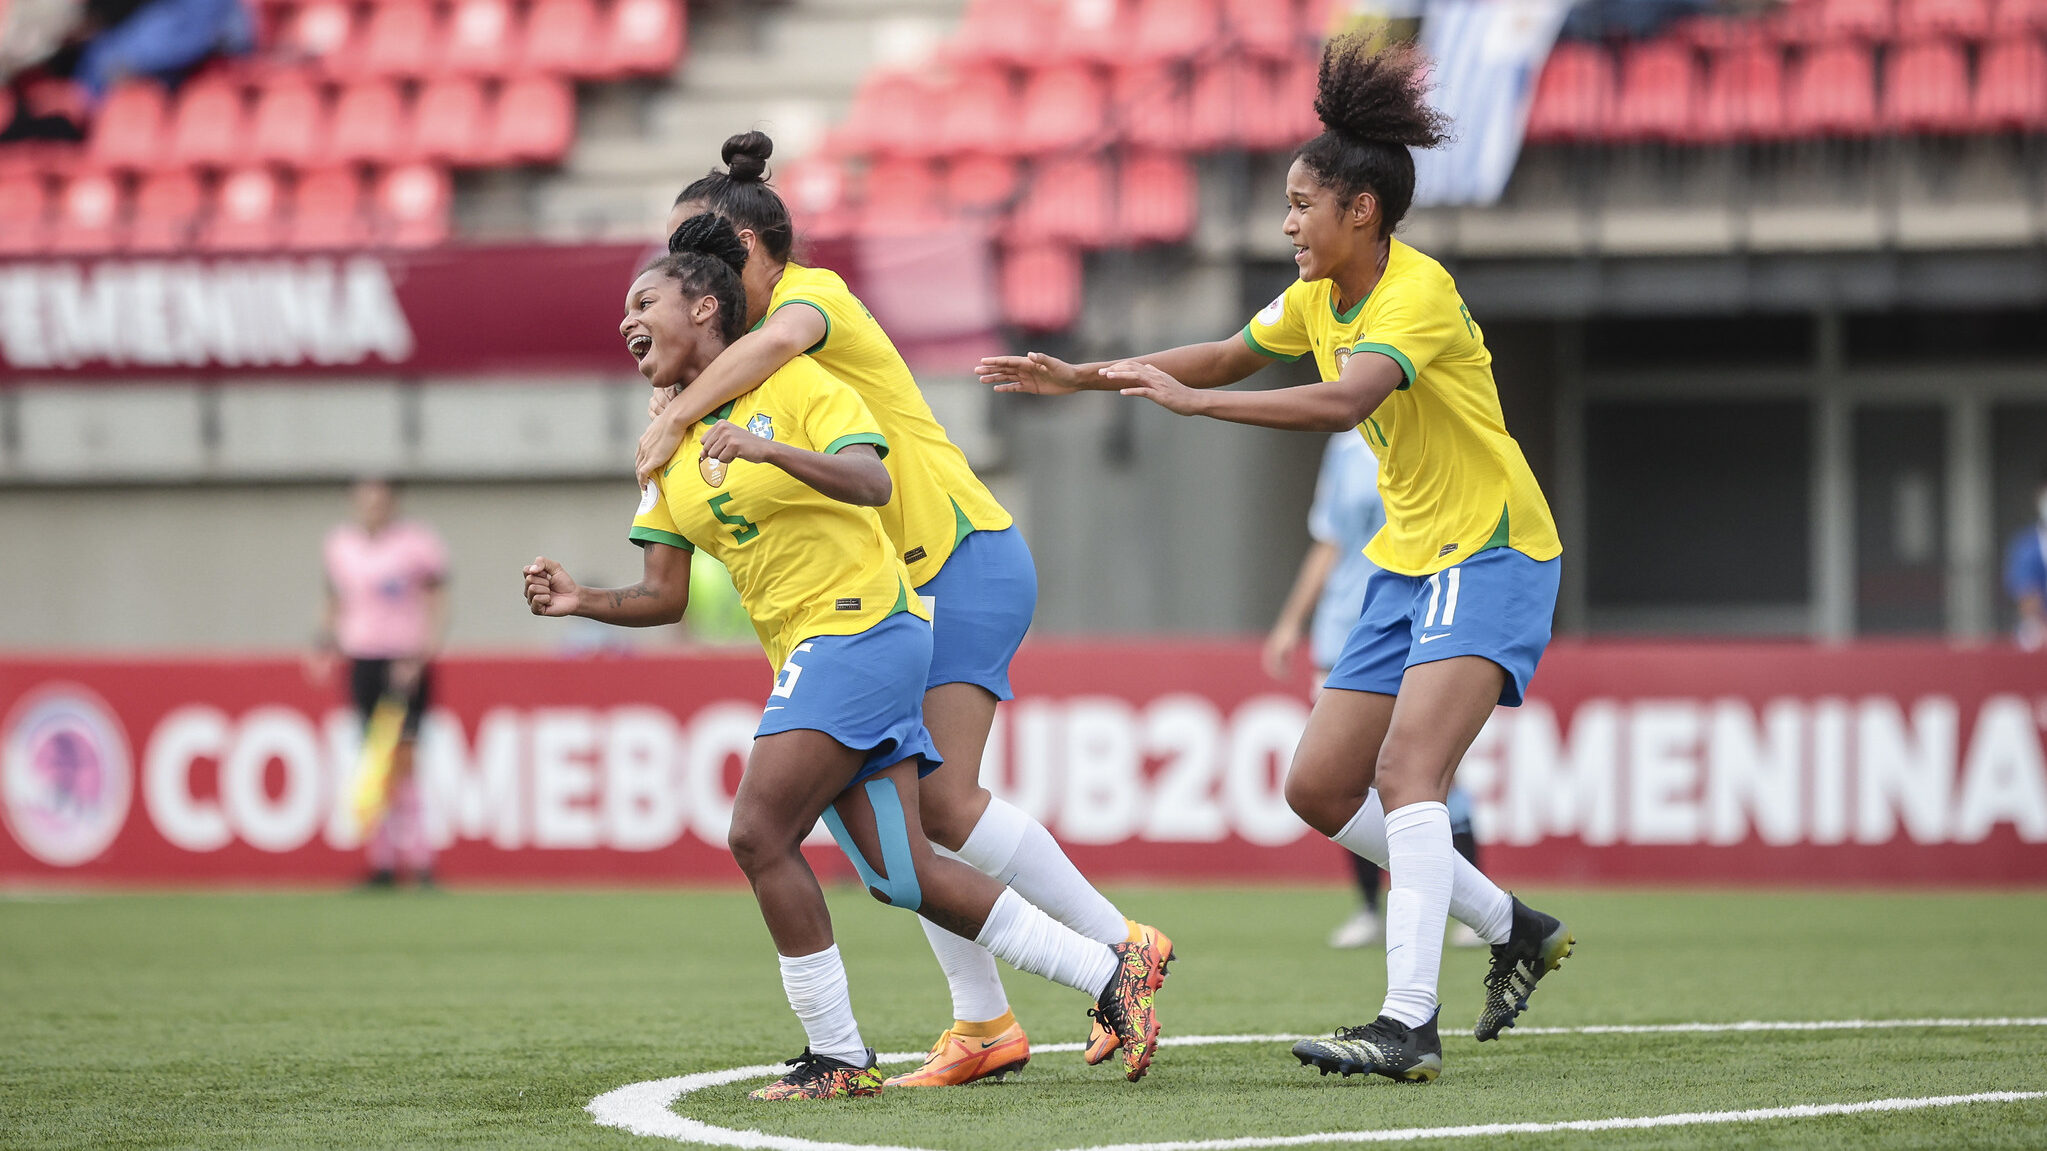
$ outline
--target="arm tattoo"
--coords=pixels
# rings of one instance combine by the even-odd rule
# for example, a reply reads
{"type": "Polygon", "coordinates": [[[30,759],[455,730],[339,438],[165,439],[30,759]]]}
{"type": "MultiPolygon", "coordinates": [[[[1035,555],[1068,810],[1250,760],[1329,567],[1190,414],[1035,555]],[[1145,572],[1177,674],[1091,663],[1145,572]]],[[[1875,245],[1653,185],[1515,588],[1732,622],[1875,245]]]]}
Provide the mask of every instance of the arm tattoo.
{"type": "Polygon", "coordinates": [[[628,588],[611,589],[609,593],[611,600],[611,606],[615,608],[623,608],[627,600],[641,598],[655,598],[655,592],[642,583],[628,588]]]}

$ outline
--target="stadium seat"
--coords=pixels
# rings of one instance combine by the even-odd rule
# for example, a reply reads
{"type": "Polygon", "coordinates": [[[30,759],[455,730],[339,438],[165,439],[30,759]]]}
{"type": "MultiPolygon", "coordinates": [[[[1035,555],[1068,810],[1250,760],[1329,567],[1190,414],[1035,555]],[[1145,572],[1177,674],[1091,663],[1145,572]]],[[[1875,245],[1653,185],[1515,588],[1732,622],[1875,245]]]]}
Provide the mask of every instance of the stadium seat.
{"type": "Polygon", "coordinates": [[[573,90],[567,81],[552,77],[530,76],[507,82],[497,97],[488,154],[516,162],[555,163],[565,155],[575,135],[575,106],[573,90]]]}
{"type": "Polygon", "coordinates": [[[301,59],[331,68],[345,67],[351,50],[354,27],[352,5],[334,0],[316,0],[297,9],[286,22],[277,43],[278,52],[288,60],[301,59]]]}
{"type": "Polygon", "coordinates": [[[1021,165],[1013,157],[987,154],[970,154],[954,157],[944,174],[945,200],[954,210],[983,215],[993,215],[1006,211],[1016,195],[1021,179],[1021,165]]]}
{"type": "Polygon", "coordinates": [[[1964,40],[1978,40],[1988,35],[1992,22],[1989,0],[1901,0],[1897,15],[1897,32],[1902,40],[1909,41],[1940,37],[1952,37],[1964,40]]]}
{"type": "Polygon", "coordinates": [[[2047,0],[1997,0],[1992,17],[1992,33],[2000,38],[2016,34],[2034,34],[2047,32],[2047,0]]]}
{"type": "Polygon", "coordinates": [[[126,250],[142,253],[165,253],[185,250],[191,246],[194,227],[201,214],[205,199],[200,181],[187,171],[161,171],[142,177],[136,192],[132,217],[126,240],[126,250]]]}
{"type": "Polygon", "coordinates": [[[1068,328],[1079,316],[1082,300],[1082,269],[1079,254],[1070,247],[1054,244],[1027,244],[1012,249],[1005,255],[1000,272],[1000,294],[1003,317],[1009,324],[1032,331],[1050,331],[1068,328]]]}
{"type": "Polygon", "coordinates": [[[1984,47],[1979,63],[1979,74],[1971,112],[1971,121],[1981,130],[2008,132],[2036,132],[2047,128],[2047,49],[2032,37],[2003,38],[1984,47]]]}
{"type": "Polygon", "coordinates": [[[407,164],[386,171],[377,182],[374,195],[374,223],[371,237],[379,244],[401,248],[429,247],[445,242],[450,232],[452,189],[446,170],[430,164],[407,164]]]}
{"type": "Polygon", "coordinates": [[[1033,155],[1100,146],[1106,141],[1106,100],[1102,83],[1093,68],[1086,66],[1059,66],[1036,71],[1028,80],[1023,97],[1017,136],[1018,150],[1033,155]]]}
{"type": "Polygon", "coordinates": [[[1185,61],[1215,49],[1222,39],[1221,7],[1218,0],[1136,0],[1131,22],[1131,38],[1126,50],[1117,54],[1117,60],[1132,59],[1141,62],[1185,61]]]}
{"type": "Polygon", "coordinates": [[[47,221],[49,200],[47,187],[40,175],[26,171],[0,175],[0,255],[29,255],[41,251],[48,241],[47,221]]]}
{"type": "Polygon", "coordinates": [[[1093,248],[1110,243],[1114,221],[1109,174],[1105,164],[1091,155],[1045,160],[1036,165],[1029,185],[1010,222],[1010,238],[1017,243],[1032,244],[1054,242],[1093,248]]]}
{"type": "Polygon", "coordinates": [[[453,8],[448,20],[439,59],[439,74],[494,76],[503,75],[511,69],[517,37],[513,10],[508,0],[461,0],[453,8]]]}
{"type": "Polygon", "coordinates": [[[1038,63],[1050,52],[1052,35],[1062,6],[1050,0],[973,0],[964,13],[960,27],[950,43],[954,57],[965,65],[990,64],[1005,66],[1028,66],[1038,63]]]}
{"type": "Polygon", "coordinates": [[[595,71],[596,56],[601,49],[594,4],[589,0],[538,0],[529,13],[517,65],[522,70],[560,75],[581,75],[595,71]]]}
{"type": "Polygon", "coordinates": [[[870,74],[862,83],[838,137],[843,146],[857,153],[925,158],[938,154],[940,119],[931,88],[924,78],[906,72],[883,71],[870,74]]]}
{"type": "Polygon", "coordinates": [[[971,153],[1005,155],[1015,153],[1016,146],[1012,138],[1016,122],[1017,100],[1007,71],[1000,69],[969,69],[944,96],[935,131],[936,150],[943,154],[958,155],[971,153]]]}
{"type": "Polygon", "coordinates": [[[1130,26],[1128,0],[1053,0],[1056,14],[1047,55],[1054,64],[1110,64],[1123,59],[1129,42],[1130,26]]]}
{"type": "Polygon", "coordinates": [[[432,80],[421,88],[415,104],[411,121],[411,134],[406,151],[412,157],[460,167],[480,166],[489,163],[488,141],[485,130],[487,109],[481,84],[473,79],[452,77],[432,80]]]}
{"type": "Polygon", "coordinates": [[[1881,118],[1886,129],[1900,133],[1957,134],[1968,130],[1972,121],[1967,57],[1959,43],[1945,40],[1930,40],[1899,45],[1887,56],[1881,118]]]}
{"type": "Polygon", "coordinates": [[[161,160],[165,146],[165,131],[169,101],[163,87],[153,81],[131,79],[121,83],[110,92],[94,120],[88,142],[88,155],[95,165],[114,170],[145,170],[155,167],[161,160]]]}
{"type": "Polygon", "coordinates": [[[1231,57],[1194,68],[1189,89],[1189,116],[1185,147],[1190,151],[1203,152],[1252,146],[1253,139],[1276,134],[1279,125],[1259,122],[1274,115],[1271,71],[1253,60],[1231,57]]]}
{"type": "Polygon", "coordinates": [[[1828,43],[1840,41],[1881,42],[1888,39],[1894,31],[1893,0],[1816,0],[1819,13],[1818,30],[1821,40],[1828,43]]]}
{"type": "Polygon", "coordinates": [[[215,251],[258,251],[279,247],[284,237],[283,196],[276,175],[264,168],[245,168],[230,173],[221,180],[213,211],[200,230],[199,247],[215,251]]]}
{"type": "Polygon", "coordinates": [[[336,249],[360,247],[369,239],[369,230],[363,212],[361,177],[353,167],[305,173],[299,177],[293,199],[293,212],[286,240],[287,246],[298,249],[336,249]]]}
{"type": "Polygon", "coordinates": [[[1285,150],[1304,142],[1323,131],[1314,109],[1319,67],[1319,57],[1304,54],[1292,60],[1267,65],[1267,106],[1248,127],[1247,140],[1249,146],[1285,150]]]}
{"type": "Polygon", "coordinates": [[[256,98],[250,137],[236,155],[238,161],[254,160],[296,167],[312,163],[326,151],[328,131],[328,110],[326,98],[306,71],[284,73],[259,90],[256,98]]]}
{"type": "Polygon", "coordinates": [[[68,254],[112,252],[119,247],[119,233],[124,222],[123,189],[116,178],[106,173],[90,172],[75,176],[66,182],[57,199],[57,210],[50,236],[49,251],[68,254]]]}
{"type": "Polygon", "coordinates": [[[405,102],[398,87],[386,81],[366,81],[343,89],[335,105],[330,127],[327,160],[333,162],[387,163],[397,158],[404,149],[405,102]]]}
{"type": "Polygon", "coordinates": [[[1694,136],[1701,143],[1780,140],[1785,134],[1783,51],[1773,42],[1760,40],[1713,55],[1703,93],[1694,121],[1694,136]]]}
{"type": "Polygon", "coordinates": [[[903,157],[885,157],[872,164],[867,173],[858,226],[860,232],[870,235],[904,234],[924,231],[939,222],[943,214],[941,208],[942,186],[934,166],[928,160],[903,157]]]}
{"type": "Polygon", "coordinates": [[[1193,169],[1183,155],[1158,152],[1139,152],[1127,155],[1122,164],[1118,191],[1117,210],[1113,238],[1120,244],[1175,243],[1186,239],[1194,229],[1198,199],[1193,169]]]}
{"type": "Polygon", "coordinates": [[[433,71],[439,30],[434,9],[422,0],[388,0],[373,7],[363,30],[359,49],[348,56],[352,71],[363,75],[407,78],[425,76],[433,71]]]}
{"type": "Polygon", "coordinates": [[[1877,124],[1874,62],[1871,50],[1864,44],[1846,41],[1822,46],[1802,56],[1792,74],[1786,104],[1787,125],[1793,136],[1861,137],[1873,134],[1877,124]]]}
{"type": "Polygon", "coordinates": [[[1164,150],[1180,150],[1189,147],[1190,96],[1183,69],[1170,65],[1148,65],[1119,69],[1111,74],[1110,99],[1118,136],[1128,146],[1164,150]]]}
{"type": "Polygon", "coordinates": [[[1698,85],[1697,61],[1692,46],[1673,37],[1632,44],[1623,53],[1619,94],[1608,138],[1630,141],[1680,142],[1691,138],[1698,85]]]}
{"type": "Polygon", "coordinates": [[[821,239],[836,239],[852,234],[854,223],[852,181],[844,167],[836,160],[814,155],[782,169],[773,182],[788,206],[797,231],[801,234],[821,239]]]}
{"type": "Polygon", "coordinates": [[[1602,46],[1580,41],[1563,41],[1553,47],[1537,83],[1526,129],[1526,142],[1533,144],[1584,142],[1598,138],[1602,133],[1614,99],[1615,80],[1612,59],[1602,46]]]}
{"type": "Polygon", "coordinates": [[[607,77],[658,76],[672,72],[684,52],[686,18],[680,0],[615,0],[604,23],[602,47],[597,74],[607,77]]]}
{"type": "Polygon", "coordinates": [[[1227,52],[1270,61],[1284,61],[1301,55],[1302,30],[1295,0],[1223,0],[1222,6],[1227,52]]]}
{"type": "Polygon", "coordinates": [[[189,80],[180,91],[172,125],[169,160],[182,166],[221,167],[240,161],[249,144],[244,97],[240,84],[222,75],[214,74],[189,80]]]}

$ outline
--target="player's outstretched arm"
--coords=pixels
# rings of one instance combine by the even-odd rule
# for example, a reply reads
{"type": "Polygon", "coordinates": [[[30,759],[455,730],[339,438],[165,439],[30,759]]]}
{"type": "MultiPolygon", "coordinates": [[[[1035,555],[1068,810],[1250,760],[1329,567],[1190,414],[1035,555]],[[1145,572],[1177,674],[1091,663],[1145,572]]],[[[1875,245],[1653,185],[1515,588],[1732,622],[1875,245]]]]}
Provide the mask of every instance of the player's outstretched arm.
{"type": "Polygon", "coordinates": [[[867,443],[848,444],[834,453],[815,452],[756,436],[726,419],[715,425],[704,437],[702,456],[725,463],[738,459],[774,465],[831,499],[858,506],[878,507],[887,503],[892,494],[892,480],[874,447],[867,443]]]}
{"type": "Polygon", "coordinates": [[[756,388],[797,355],[817,345],[828,334],[824,315],[814,308],[785,306],[768,317],[762,326],[729,345],[693,382],[671,397],[665,389],[657,389],[651,403],[651,423],[643,433],[636,450],[635,468],[638,485],[643,485],[669,462],[694,422],[702,419],[728,402],[756,388]]]}
{"type": "Polygon", "coordinates": [[[656,626],[678,622],[688,604],[690,551],[660,543],[643,543],[643,579],[631,587],[603,589],[581,587],[557,562],[542,556],[524,569],[524,593],[532,614],[557,617],[577,615],[621,626],[656,626]]]}
{"type": "MultiPolygon", "coordinates": [[[[1080,390],[1114,390],[1122,386],[1102,373],[1119,361],[1105,361],[1074,365],[1035,351],[1025,356],[984,357],[977,369],[981,382],[994,386],[995,391],[1064,396],[1080,390]]],[[[1224,386],[1249,377],[1270,362],[1238,338],[1182,346],[1133,359],[1156,366],[1189,387],[1204,389],[1224,386]]]]}
{"type": "Polygon", "coordinates": [[[1102,371],[1103,377],[1118,382],[1124,395],[1149,399],[1180,415],[1201,415],[1230,422],[1287,430],[1338,432],[1356,427],[1406,380],[1401,368],[1392,358],[1376,354],[1352,355],[1337,380],[1255,392],[1229,391],[1196,391],[1157,366],[1136,360],[1122,361],[1102,371]]]}

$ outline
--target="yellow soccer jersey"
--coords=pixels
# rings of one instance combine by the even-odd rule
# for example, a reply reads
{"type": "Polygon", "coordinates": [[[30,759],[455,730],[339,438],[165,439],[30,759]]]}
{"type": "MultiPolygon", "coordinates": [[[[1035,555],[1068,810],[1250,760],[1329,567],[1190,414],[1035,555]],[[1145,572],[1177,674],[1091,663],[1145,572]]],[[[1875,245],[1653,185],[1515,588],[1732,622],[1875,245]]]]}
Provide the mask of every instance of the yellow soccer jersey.
{"type": "Polygon", "coordinates": [[[1003,530],[1014,521],[973,472],[960,449],[951,442],[889,337],[835,272],[790,263],[771,296],[768,315],[792,305],[810,306],[825,317],[826,335],[807,352],[826,369],[857,391],[877,420],[892,449],[886,461],[895,484],[893,498],[881,511],[884,526],[910,571],[913,586],[920,586],[936,575],[960,539],[973,530],[1003,530]]]}
{"type": "Polygon", "coordinates": [[[1253,318],[1242,333],[1247,344],[1264,355],[1290,361],[1312,351],[1324,380],[1335,380],[1353,353],[1381,353],[1398,363],[1405,381],[1358,429],[1377,454],[1387,523],[1364,550],[1373,563],[1397,573],[1420,576],[1451,567],[1481,550],[1506,545],[1536,560],[1554,559],[1562,550],[1550,509],[1516,441],[1506,431],[1482,332],[1461,300],[1451,276],[1437,261],[1394,239],[1383,276],[1370,295],[1346,313],[1336,312],[1334,281],[1298,281],[1253,318]]]}
{"type": "Polygon", "coordinates": [[[797,644],[820,635],[857,635],[902,610],[930,619],[921,599],[910,592],[909,574],[885,534],[877,510],[832,500],[776,466],[735,459],[728,467],[722,485],[714,486],[703,477],[699,462],[702,435],[720,419],[729,419],[754,433],[793,447],[830,453],[851,444],[871,444],[886,455],[889,447],[876,421],[856,393],[808,358],[797,357],[756,388],[694,426],[658,479],[649,484],[629,534],[633,540],[705,551],[729,568],[734,585],[773,666],[780,668],[797,644]]]}

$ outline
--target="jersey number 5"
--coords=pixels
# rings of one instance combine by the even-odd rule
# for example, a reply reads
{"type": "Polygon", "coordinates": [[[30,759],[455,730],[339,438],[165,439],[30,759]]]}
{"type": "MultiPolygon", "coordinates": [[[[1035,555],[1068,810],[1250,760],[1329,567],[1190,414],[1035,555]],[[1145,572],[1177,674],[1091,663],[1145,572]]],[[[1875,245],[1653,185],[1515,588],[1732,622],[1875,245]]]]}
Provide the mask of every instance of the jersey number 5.
{"type": "Polygon", "coordinates": [[[732,526],[735,543],[745,543],[757,536],[760,530],[756,524],[739,515],[728,512],[726,507],[734,497],[731,493],[724,493],[708,500],[708,505],[715,518],[720,522],[732,526]]]}

